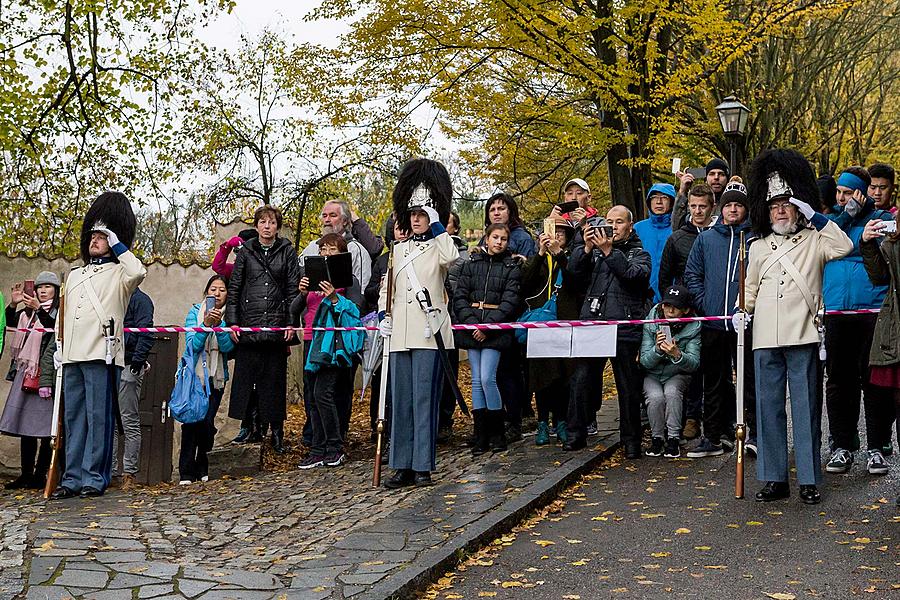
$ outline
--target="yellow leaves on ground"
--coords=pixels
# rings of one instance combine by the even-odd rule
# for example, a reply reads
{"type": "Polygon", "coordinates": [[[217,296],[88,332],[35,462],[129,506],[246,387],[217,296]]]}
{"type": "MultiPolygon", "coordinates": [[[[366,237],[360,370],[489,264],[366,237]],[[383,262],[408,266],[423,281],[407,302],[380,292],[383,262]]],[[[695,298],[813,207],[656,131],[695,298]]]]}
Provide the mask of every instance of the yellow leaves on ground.
{"type": "Polygon", "coordinates": [[[691,533],[691,530],[687,528],[682,527],[675,530],[675,534],[687,534],[691,533]]]}
{"type": "Polygon", "coordinates": [[[659,558],[671,556],[671,552],[655,552],[650,554],[650,556],[657,558],[659,558]]]}
{"type": "Polygon", "coordinates": [[[775,600],[795,600],[796,596],[794,594],[778,592],[774,593],[764,592],[765,596],[766,596],[775,600]]]}
{"type": "Polygon", "coordinates": [[[749,526],[759,526],[763,525],[763,523],[759,521],[748,521],[745,523],[749,526]]]}
{"type": "Polygon", "coordinates": [[[707,551],[711,550],[711,547],[709,546],[694,546],[694,549],[700,551],[707,551]]]}
{"type": "Polygon", "coordinates": [[[548,540],[535,540],[534,543],[542,547],[546,547],[551,545],[555,545],[555,542],[548,540]]]}
{"type": "Polygon", "coordinates": [[[497,592],[493,591],[479,591],[478,594],[479,597],[493,597],[497,596],[497,592]]]}
{"type": "Polygon", "coordinates": [[[641,516],[642,519],[651,519],[663,517],[666,515],[662,513],[642,513],[641,516]]]}
{"type": "Polygon", "coordinates": [[[502,588],[522,587],[522,582],[516,581],[505,581],[500,584],[502,588]]]}

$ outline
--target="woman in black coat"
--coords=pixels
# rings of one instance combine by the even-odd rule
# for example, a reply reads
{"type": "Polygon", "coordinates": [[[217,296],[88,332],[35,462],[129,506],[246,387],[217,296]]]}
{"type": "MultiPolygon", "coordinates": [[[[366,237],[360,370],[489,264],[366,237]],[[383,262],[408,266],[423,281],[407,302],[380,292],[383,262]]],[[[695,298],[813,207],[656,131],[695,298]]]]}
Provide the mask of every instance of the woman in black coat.
{"type": "MultiPolygon", "coordinates": [[[[281,211],[267,204],[257,209],[254,219],[258,237],[248,241],[237,257],[229,284],[226,309],[226,323],[243,327],[284,327],[291,324],[290,306],[299,291],[300,270],[297,254],[292,243],[276,235],[282,224],[281,211]]],[[[235,443],[260,441],[270,425],[272,430],[272,446],[277,453],[284,453],[283,425],[286,415],[287,361],[289,343],[295,343],[294,331],[280,332],[248,332],[231,334],[236,344],[235,363],[228,417],[242,419],[241,429],[235,443]],[[253,416],[258,409],[258,419],[253,416]]]]}
{"type": "MultiPolygon", "coordinates": [[[[514,320],[519,311],[521,270],[519,261],[513,258],[508,249],[509,228],[502,224],[491,224],[485,232],[485,251],[474,255],[469,262],[463,264],[460,270],[453,299],[453,307],[458,323],[466,324],[507,322],[514,320]]],[[[475,455],[486,452],[489,446],[494,452],[506,449],[502,401],[496,379],[501,350],[511,348],[515,342],[512,331],[459,330],[454,335],[457,348],[467,349],[472,375],[472,404],[475,423],[475,443],[472,450],[475,455]]]]}

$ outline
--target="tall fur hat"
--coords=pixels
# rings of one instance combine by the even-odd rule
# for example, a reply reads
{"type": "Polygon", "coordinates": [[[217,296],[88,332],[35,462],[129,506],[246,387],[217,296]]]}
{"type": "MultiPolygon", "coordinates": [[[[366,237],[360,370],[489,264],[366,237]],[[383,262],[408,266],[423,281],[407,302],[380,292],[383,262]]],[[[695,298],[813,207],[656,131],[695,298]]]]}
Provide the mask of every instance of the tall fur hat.
{"type": "Polygon", "coordinates": [[[82,227],[80,241],[80,248],[82,259],[87,263],[90,259],[89,249],[91,238],[91,234],[100,223],[113,232],[126,247],[131,248],[136,232],[136,218],[128,198],[120,192],[109,191],[103,193],[95,199],[85,215],[82,227]]]}
{"type": "Polygon", "coordinates": [[[410,205],[428,205],[436,210],[440,218],[440,222],[446,226],[449,219],[452,203],[452,186],[448,171],[440,162],[423,158],[409,160],[401,168],[392,197],[394,212],[402,229],[410,230],[410,205]]]}
{"type": "Polygon", "coordinates": [[[780,148],[766,149],[756,157],[750,166],[748,178],[748,200],[749,214],[754,231],[762,238],[772,232],[768,206],[770,201],[776,198],[794,197],[807,203],[817,212],[821,212],[821,203],[819,190],[817,186],[815,174],[808,160],[795,150],[780,148]]]}

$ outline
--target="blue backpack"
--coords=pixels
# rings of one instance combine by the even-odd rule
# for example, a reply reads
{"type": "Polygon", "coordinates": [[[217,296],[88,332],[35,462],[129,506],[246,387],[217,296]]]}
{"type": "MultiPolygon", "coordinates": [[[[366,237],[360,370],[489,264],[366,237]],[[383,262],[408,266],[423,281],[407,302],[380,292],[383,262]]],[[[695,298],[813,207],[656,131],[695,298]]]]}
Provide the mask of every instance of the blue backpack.
{"type": "Polygon", "coordinates": [[[174,419],[182,423],[195,423],[205,419],[208,409],[210,391],[206,352],[202,350],[201,357],[203,368],[203,380],[201,381],[196,372],[192,343],[188,342],[175,377],[175,385],[170,398],[168,408],[171,415],[174,419]]]}

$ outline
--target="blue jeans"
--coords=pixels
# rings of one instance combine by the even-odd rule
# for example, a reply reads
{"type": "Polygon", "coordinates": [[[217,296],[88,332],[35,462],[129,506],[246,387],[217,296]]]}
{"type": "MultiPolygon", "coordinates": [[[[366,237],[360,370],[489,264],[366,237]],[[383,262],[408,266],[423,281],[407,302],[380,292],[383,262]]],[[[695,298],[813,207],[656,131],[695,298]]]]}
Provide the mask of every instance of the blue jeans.
{"type": "Polygon", "coordinates": [[[497,383],[497,370],[501,354],[499,350],[489,349],[470,349],[467,354],[470,363],[472,382],[472,410],[484,409],[499,410],[503,408],[502,401],[497,383]]]}
{"type": "Polygon", "coordinates": [[[798,484],[805,485],[821,483],[821,407],[817,390],[819,385],[818,354],[818,344],[756,349],[754,355],[757,401],[757,435],[758,441],[757,478],[762,481],[788,482],[788,460],[786,398],[786,383],[789,387],[798,484]]]}

